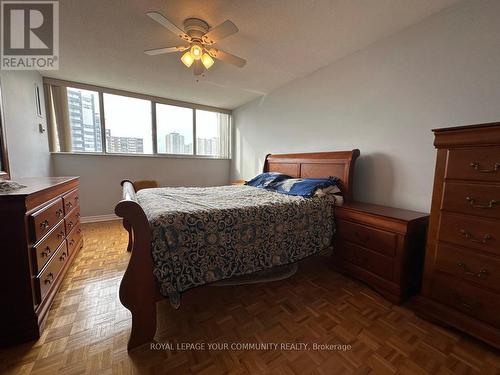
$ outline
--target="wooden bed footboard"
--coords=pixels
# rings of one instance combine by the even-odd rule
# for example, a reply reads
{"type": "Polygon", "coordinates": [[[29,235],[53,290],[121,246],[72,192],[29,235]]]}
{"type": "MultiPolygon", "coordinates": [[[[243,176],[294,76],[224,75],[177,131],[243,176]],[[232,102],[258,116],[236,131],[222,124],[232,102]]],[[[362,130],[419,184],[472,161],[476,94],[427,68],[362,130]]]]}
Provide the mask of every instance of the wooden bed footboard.
{"type": "Polygon", "coordinates": [[[151,232],[147,218],[142,208],[137,202],[135,189],[131,181],[125,180],[121,182],[122,188],[122,200],[115,206],[115,214],[123,218],[123,226],[129,233],[128,251],[132,251],[128,265],[121,282],[119,292],[120,301],[132,314],[132,328],[127,347],[129,350],[153,341],[156,330],[156,312],[157,290],[156,280],[153,274],[153,261],[151,253],[151,232]]]}

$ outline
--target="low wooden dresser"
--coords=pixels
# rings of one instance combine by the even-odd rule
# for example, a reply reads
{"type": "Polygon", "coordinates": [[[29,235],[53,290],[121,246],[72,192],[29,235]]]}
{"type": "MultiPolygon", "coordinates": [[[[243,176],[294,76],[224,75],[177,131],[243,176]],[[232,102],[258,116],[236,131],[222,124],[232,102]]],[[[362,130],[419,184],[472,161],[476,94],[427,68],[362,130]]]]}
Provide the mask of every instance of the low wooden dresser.
{"type": "Polygon", "coordinates": [[[418,291],[420,285],[424,255],[426,230],[428,222],[428,214],[359,202],[351,202],[335,207],[335,213],[337,230],[333,252],[333,266],[339,271],[364,281],[390,301],[397,304],[401,303],[404,299],[418,291]]]}
{"type": "Polygon", "coordinates": [[[1,304],[0,309],[0,345],[4,346],[38,338],[41,333],[47,313],[56,292],[72,260],[82,246],[83,240],[81,232],[78,188],[79,180],[75,177],[55,177],[51,178],[22,178],[15,181],[27,187],[17,190],[0,194],[0,229],[2,268],[0,279],[1,304]]]}
{"type": "Polygon", "coordinates": [[[435,129],[435,145],[438,150],[429,231],[422,290],[416,301],[416,309],[422,315],[459,329],[500,348],[500,123],[487,124],[454,128],[435,129]]]}

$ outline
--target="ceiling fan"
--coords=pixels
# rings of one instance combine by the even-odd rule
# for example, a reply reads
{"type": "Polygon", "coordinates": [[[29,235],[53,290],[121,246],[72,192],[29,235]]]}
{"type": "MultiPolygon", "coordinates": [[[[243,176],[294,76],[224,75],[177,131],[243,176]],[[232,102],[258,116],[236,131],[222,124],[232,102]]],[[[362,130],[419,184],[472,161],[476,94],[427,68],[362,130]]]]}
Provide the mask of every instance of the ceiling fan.
{"type": "Polygon", "coordinates": [[[246,60],[217,48],[213,47],[215,43],[239,31],[235,24],[228,20],[213,28],[210,28],[207,22],[197,18],[189,18],[184,21],[184,30],[179,28],[159,12],[149,12],[145,14],[175,34],[184,41],[184,45],[154,49],[143,51],[148,55],[155,55],[176,52],[186,52],[182,55],[181,60],[185,66],[190,67],[194,64],[194,75],[201,75],[214,64],[214,58],[241,68],[246,65],[246,60]]]}

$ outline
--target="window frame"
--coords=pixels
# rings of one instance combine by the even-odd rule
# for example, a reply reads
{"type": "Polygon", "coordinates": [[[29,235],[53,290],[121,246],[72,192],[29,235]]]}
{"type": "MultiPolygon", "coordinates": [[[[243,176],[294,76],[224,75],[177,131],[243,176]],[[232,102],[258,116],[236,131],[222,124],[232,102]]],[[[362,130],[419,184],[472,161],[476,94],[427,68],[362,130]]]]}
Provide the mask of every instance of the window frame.
{"type": "Polygon", "coordinates": [[[232,156],[232,110],[188,102],[138,93],[88,84],[51,78],[47,77],[43,77],[43,83],[51,85],[70,87],[77,89],[93,91],[98,93],[99,102],[102,152],[69,152],[51,151],[51,153],[58,154],[86,155],[109,156],[155,157],[166,158],[192,158],[207,159],[230,160],[232,156]],[[150,124],[152,136],[152,153],[111,153],[107,151],[104,99],[104,93],[138,99],[146,100],[151,103],[151,122],[150,124]],[[184,154],[158,153],[158,147],[156,105],[161,104],[192,109],[193,145],[193,154],[184,154]],[[201,155],[197,155],[196,138],[196,110],[200,110],[214,112],[228,115],[228,145],[229,155],[225,156],[201,155]]]}

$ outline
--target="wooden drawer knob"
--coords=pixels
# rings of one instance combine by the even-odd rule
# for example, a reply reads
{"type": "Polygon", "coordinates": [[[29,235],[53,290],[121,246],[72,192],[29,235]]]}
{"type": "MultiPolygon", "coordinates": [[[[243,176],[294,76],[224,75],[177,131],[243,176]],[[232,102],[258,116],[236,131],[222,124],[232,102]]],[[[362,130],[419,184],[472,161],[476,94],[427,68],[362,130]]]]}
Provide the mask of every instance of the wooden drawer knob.
{"type": "Polygon", "coordinates": [[[50,255],[51,251],[50,247],[48,245],[43,252],[40,254],[44,257],[48,257],[50,255]]]}
{"type": "Polygon", "coordinates": [[[62,217],[63,215],[63,211],[62,209],[58,209],[56,212],[56,216],[58,217],[62,217]]]}
{"type": "Polygon", "coordinates": [[[45,220],[41,223],[40,224],[40,228],[43,229],[47,229],[50,225],[49,221],[47,219],[45,220]]]}

